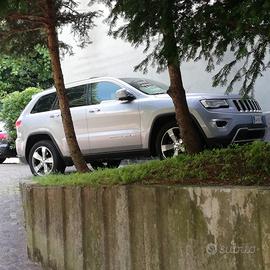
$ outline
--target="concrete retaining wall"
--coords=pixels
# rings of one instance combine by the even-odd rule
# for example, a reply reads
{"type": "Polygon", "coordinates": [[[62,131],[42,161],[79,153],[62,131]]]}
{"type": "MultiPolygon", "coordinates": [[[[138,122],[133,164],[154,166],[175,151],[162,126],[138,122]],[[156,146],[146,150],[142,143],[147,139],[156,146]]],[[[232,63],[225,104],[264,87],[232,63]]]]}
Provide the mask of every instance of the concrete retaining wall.
{"type": "Polygon", "coordinates": [[[29,257],[34,261],[41,262],[45,269],[81,270],[189,270],[212,269],[216,270],[229,269],[270,269],[270,190],[258,188],[212,188],[169,186],[120,186],[95,188],[91,187],[42,187],[34,185],[21,185],[25,216],[29,257]]]}

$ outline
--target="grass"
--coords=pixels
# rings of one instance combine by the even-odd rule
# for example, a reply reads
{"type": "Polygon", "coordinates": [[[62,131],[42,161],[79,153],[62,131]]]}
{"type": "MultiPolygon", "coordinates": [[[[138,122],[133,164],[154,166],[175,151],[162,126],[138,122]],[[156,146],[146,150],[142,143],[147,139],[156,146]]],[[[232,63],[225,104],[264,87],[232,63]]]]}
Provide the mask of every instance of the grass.
{"type": "Polygon", "coordinates": [[[132,165],[117,169],[106,169],[84,174],[74,173],[67,175],[51,175],[44,177],[34,178],[34,181],[42,185],[91,185],[95,186],[102,185],[121,185],[137,183],[146,184],[170,184],[197,185],[270,185],[270,143],[260,142],[254,142],[253,144],[249,144],[242,146],[235,145],[225,149],[221,149],[207,150],[201,153],[194,155],[183,155],[162,161],[154,160],[142,164],[132,165]]]}

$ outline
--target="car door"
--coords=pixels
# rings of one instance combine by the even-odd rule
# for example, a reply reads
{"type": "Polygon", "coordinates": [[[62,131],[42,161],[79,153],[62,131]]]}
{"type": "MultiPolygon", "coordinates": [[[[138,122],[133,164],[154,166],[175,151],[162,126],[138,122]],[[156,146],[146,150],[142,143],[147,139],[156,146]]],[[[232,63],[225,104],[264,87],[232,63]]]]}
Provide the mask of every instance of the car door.
{"type": "Polygon", "coordinates": [[[90,146],[91,153],[104,153],[124,151],[128,151],[142,148],[141,131],[141,123],[138,102],[136,99],[131,102],[115,100],[116,91],[122,88],[121,86],[113,82],[107,81],[101,81],[89,85],[90,95],[90,105],[87,110],[87,114],[90,146]]]}
{"type": "MultiPolygon", "coordinates": [[[[78,143],[83,155],[89,153],[89,140],[86,114],[88,106],[88,101],[87,84],[82,85],[70,88],[67,89],[67,95],[69,100],[69,104],[72,118],[75,132],[78,143]]],[[[55,137],[59,138],[64,154],[69,152],[67,143],[62,124],[62,120],[60,116],[60,112],[58,102],[55,103],[54,110],[50,113],[52,129],[56,132],[55,137]]]]}

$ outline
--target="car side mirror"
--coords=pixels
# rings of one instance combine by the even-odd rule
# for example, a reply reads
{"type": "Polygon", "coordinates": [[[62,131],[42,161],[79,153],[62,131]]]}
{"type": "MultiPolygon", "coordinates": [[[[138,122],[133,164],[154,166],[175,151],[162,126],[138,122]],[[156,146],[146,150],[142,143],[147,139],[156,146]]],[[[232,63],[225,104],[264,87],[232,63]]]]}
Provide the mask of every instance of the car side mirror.
{"type": "Polygon", "coordinates": [[[117,99],[121,101],[131,101],[137,98],[131,93],[128,90],[124,89],[120,89],[116,91],[116,99],[117,99]]]}

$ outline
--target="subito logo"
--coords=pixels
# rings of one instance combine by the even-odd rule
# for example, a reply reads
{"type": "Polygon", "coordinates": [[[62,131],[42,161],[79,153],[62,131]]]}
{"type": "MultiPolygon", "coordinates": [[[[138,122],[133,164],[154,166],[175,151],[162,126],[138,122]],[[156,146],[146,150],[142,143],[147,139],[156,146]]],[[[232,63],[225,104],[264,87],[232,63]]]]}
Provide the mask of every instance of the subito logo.
{"type": "Polygon", "coordinates": [[[209,243],[206,247],[206,250],[207,254],[211,255],[215,255],[216,254],[218,250],[217,245],[213,243],[209,243]]]}

